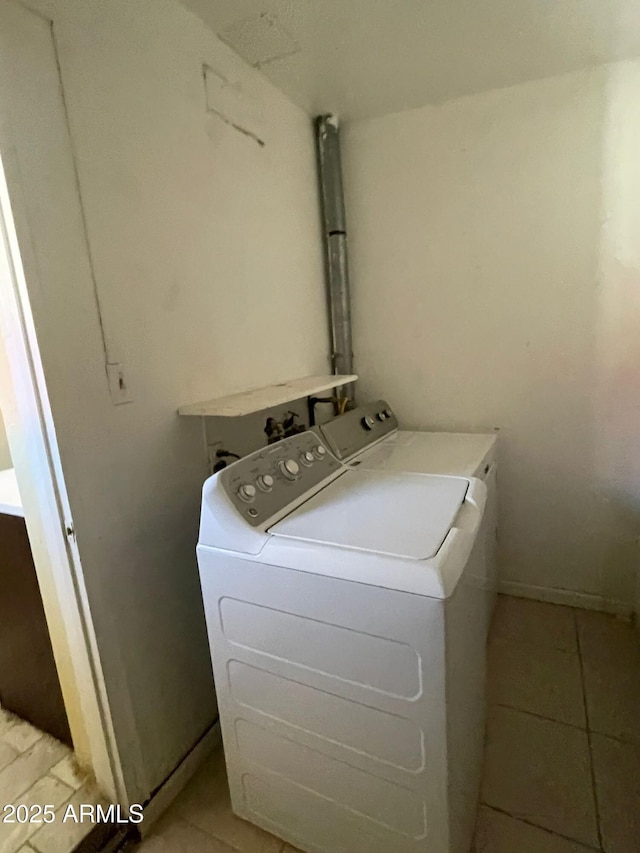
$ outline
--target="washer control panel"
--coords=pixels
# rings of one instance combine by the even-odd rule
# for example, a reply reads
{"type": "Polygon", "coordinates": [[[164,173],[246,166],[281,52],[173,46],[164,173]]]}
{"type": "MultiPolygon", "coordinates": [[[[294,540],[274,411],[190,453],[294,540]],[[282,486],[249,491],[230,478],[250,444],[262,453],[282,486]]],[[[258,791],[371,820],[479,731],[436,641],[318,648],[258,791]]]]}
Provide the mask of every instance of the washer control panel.
{"type": "Polygon", "coordinates": [[[220,482],[232,504],[248,523],[257,527],[342,467],[335,457],[329,452],[323,439],[317,432],[309,431],[280,441],[239,460],[219,473],[220,482]]]}
{"type": "Polygon", "coordinates": [[[398,429],[397,419],[388,403],[382,399],[372,403],[364,405],[335,418],[318,428],[320,433],[338,459],[344,460],[361,451],[381,438],[398,429]]]}

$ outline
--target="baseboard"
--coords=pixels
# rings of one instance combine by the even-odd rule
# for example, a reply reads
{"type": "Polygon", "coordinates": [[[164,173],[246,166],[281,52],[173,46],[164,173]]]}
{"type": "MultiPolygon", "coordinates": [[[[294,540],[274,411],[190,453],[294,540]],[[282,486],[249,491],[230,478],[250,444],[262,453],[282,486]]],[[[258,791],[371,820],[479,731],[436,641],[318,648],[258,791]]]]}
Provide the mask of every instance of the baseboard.
{"type": "Polygon", "coordinates": [[[144,809],[144,821],[138,826],[142,838],[146,836],[155,822],[167,809],[173,801],[188,783],[200,767],[222,743],[220,724],[217,720],[174,771],[155,794],[144,809]]]}
{"type": "Polygon", "coordinates": [[[499,592],[503,594],[532,599],[579,608],[599,611],[631,618],[633,611],[633,605],[613,599],[577,591],[537,586],[513,581],[502,580],[499,584],[499,592]]]}

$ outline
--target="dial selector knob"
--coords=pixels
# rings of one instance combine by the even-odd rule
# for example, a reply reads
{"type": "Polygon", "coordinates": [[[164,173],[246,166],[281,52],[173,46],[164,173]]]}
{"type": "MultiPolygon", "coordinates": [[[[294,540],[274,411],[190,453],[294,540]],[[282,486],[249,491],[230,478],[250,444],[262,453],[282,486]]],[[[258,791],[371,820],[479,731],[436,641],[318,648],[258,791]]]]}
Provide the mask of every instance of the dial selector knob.
{"type": "Polygon", "coordinates": [[[299,464],[293,459],[288,459],[280,461],[279,468],[282,474],[289,480],[295,480],[299,474],[300,470],[299,464]]]}
{"type": "Polygon", "coordinates": [[[318,445],[313,448],[313,451],[318,458],[323,458],[326,454],[326,448],[322,445],[318,445]]]}
{"type": "Polygon", "coordinates": [[[305,465],[310,466],[314,463],[315,459],[314,454],[310,451],[306,451],[301,455],[301,460],[305,465]]]}
{"type": "Polygon", "coordinates": [[[391,418],[393,415],[392,410],[388,408],[384,410],[384,415],[385,413],[386,418],[391,418]]]}
{"type": "Polygon", "coordinates": [[[258,485],[262,490],[267,491],[271,490],[274,484],[274,478],[269,474],[258,475],[257,481],[258,485]]]}
{"type": "Polygon", "coordinates": [[[368,430],[374,429],[375,422],[372,417],[368,416],[363,417],[361,422],[363,427],[368,430]]]}
{"type": "Polygon", "coordinates": [[[244,501],[249,502],[254,501],[256,494],[256,488],[251,484],[244,484],[239,487],[237,491],[238,496],[244,501]]]}
{"type": "Polygon", "coordinates": [[[386,420],[387,416],[386,412],[384,411],[379,411],[376,416],[378,420],[382,422],[382,421],[386,420]]]}

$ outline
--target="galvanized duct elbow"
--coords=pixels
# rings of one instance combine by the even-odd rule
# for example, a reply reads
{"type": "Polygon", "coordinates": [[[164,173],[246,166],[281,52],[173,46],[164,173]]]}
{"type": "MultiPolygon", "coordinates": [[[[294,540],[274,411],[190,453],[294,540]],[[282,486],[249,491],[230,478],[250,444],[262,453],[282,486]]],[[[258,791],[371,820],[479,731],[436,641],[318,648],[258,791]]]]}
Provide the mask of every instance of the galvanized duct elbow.
{"type": "MultiPolygon", "coordinates": [[[[353,374],[352,332],[346,226],[338,122],[336,115],[324,115],[316,118],[316,132],[324,239],[326,255],[326,271],[332,348],[331,359],[334,374],[353,374]]],[[[355,404],[355,392],[354,383],[336,389],[338,398],[347,398],[351,405],[355,404]]]]}

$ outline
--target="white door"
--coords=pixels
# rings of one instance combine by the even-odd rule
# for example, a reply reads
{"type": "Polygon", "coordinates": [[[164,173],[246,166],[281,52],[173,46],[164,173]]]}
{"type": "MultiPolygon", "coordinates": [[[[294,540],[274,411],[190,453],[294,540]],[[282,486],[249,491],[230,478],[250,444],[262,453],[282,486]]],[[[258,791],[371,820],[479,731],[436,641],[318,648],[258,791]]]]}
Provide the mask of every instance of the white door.
{"type": "MultiPolygon", "coordinates": [[[[91,767],[104,794],[121,803],[136,801],[143,790],[125,783],[94,628],[76,542],[53,420],[43,364],[57,372],[46,332],[51,316],[65,311],[66,282],[84,277],[90,290],[92,280],[71,149],[50,22],[12,0],[0,0],[0,328],[10,378],[1,384],[1,398],[22,498],[33,555],[76,754],[82,764],[91,767]]],[[[73,359],[78,335],[69,334],[68,353],[73,359]]],[[[129,741],[129,762],[138,760],[134,737],[129,741]]]]}

